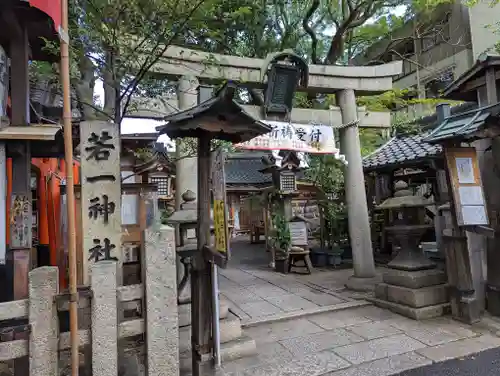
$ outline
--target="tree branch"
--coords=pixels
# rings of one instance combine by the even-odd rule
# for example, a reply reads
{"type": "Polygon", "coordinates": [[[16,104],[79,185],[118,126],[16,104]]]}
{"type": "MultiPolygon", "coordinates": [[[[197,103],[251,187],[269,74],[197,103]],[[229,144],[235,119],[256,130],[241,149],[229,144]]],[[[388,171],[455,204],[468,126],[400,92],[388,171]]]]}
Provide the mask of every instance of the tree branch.
{"type": "Polygon", "coordinates": [[[311,59],[314,64],[318,64],[317,49],[318,39],[314,31],[309,25],[310,20],[318,8],[320,4],[320,0],[313,0],[311,5],[309,9],[306,13],[302,21],[302,26],[311,39],[311,59]]]}

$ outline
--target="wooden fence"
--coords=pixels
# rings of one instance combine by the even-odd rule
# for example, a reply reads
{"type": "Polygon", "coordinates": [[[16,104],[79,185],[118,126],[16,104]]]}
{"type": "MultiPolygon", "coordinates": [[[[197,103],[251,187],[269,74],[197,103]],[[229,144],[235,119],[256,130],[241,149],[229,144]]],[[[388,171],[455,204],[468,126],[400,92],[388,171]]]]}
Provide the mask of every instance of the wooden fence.
{"type": "MultiPolygon", "coordinates": [[[[79,292],[78,306],[81,313],[88,312],[88,325],[79,331],[80,347],[90,347],[92,374],[102,376],[117,375],[119,367],[119,340],[144,334],[146,376],[167,376],[179,374],[178,318],[175,261],[174,229],[163,225],[160,229],[149,229],[145,231],[146,244],[142,262],[143,268],[143,284],[124,286],[117,286],[117,261],[103,261],[93,264],[90,271],[90,287],[79,292]],[[130,306],[139,303],[142,307],[142,316],[126,320],[123,312],[130,306]]],[[[4,335],[0,344],[0,362],[6,362],[25,357],[29,357],[29,375],[52,376],[59,375],[59,352],[70,349],[70,332],[59,333],[60,325],[57,312],[69,310],[69,296],[58,292],[58,267],[40,267],[29,272],[29,299],[0,303],[0,322],[9,320],[28,319],[25,332],[29,333],[29,338],[8,337],[4,335]]]]}

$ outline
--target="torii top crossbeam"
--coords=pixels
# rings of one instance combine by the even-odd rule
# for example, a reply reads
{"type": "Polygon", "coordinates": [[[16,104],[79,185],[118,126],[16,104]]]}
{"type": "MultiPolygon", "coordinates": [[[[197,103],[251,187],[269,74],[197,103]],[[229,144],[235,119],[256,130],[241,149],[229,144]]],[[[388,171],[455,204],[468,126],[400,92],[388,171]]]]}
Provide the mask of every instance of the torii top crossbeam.
{"type": "MultiPolygon", "coordinates": [[[[171,45],[164,54],[162,59],[152,68],[153,72],[173,78],[187,74],[197,76],[200,80],[209,81],[234,81],[250,87],[262,86],[264,80],[264,74],[272,55],[265,59],[250,58],[210,53],[171,45]]],[[[346,66],[324,65],[308,65],[309,77],[307,91],[313,92],[332,93],[344,89],[353,89],[359,94],[372,94],[392,90],[392,78],[402,72],[402,61],[396,61],[391,63],[374,66],[346,66]]]]}

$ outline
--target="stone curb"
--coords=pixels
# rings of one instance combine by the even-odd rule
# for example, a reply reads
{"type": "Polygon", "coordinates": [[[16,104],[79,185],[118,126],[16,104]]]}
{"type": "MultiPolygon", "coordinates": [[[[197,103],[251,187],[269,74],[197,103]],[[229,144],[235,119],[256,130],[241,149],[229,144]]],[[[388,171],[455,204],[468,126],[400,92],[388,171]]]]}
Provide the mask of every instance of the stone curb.
{"type": "Polygon", "coordinates": [[[338,304],[308,309],[297,311],[289,312],[246,320],[242,320],[241,324],[243,329],[260,325],[306,317],[307,316],[344,310],[352,308],[357,308],[373,305],[370,302],[362,300],[357,300],[355,301],[347,302],[338,304]]]}

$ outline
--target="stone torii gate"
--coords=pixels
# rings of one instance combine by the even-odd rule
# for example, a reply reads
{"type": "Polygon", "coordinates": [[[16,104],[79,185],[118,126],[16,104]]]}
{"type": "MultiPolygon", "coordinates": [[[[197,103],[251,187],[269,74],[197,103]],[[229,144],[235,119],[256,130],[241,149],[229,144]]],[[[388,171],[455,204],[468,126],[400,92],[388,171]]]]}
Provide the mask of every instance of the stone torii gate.
{"type": "MultiPolygon", "coordinates": [[[[390,128],[390,112],[368,112],[356,106],[356,95],[372,95],[392,89],[392,77],[401,73],[402,65],[400,61],[387,64],[367,67],[308,65],[308,85],[306,91],[314,93],[336,93],[337,105],[327,110],[301,109],[293,108],[290,121],[294,123],[355,124],[339,130],[341,153],[345,155],[348,161],[348,165],[345,171],[345,185],[350,239],[353,253],[354,273],[347,286],[358,291],[374,286],[375,270],[372,247],[358,127],[390,128]]],[[[173,112],[197,106],[200,82],[206,84],[224,81],[232,81],[250,88],[264,88],[267,71],[270,62],[281,53],[272,54],[265,59],[248,58],[203,52],[174,46],[170,46],[163,57],[152,69],[154,73],[165,78],[178,81],[178,103],[165,100],[147,106],[149,110],[136,112],[136,117],[160,118],[173,112]]],[[[179,195],[189,189],[195,192],[197,184],[196,158],[182,158],[177,161],[176,191],[179,195]]],[[[248,113],[259,119],[265,119],[264,110],[257,106],[243,106],[248,113]]],[[[177,153],[183,153],[180,147],[177,153]]]]}

